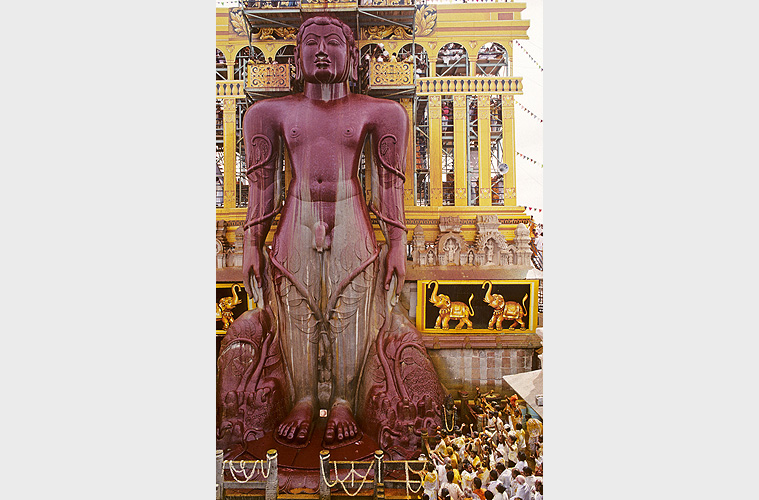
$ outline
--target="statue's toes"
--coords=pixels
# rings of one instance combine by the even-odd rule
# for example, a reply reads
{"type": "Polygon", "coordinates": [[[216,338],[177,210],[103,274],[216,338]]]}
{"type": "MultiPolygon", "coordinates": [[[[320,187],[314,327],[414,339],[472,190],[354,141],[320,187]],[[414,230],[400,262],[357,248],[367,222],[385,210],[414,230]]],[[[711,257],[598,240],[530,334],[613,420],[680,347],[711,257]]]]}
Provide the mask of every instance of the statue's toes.
{"type": "Polygon", "coordinates": [[[308,435],[309,427],[307,424],[302,424],[298,433],[297,438],[298,442],[304,442],[306,439],[308,435]]]}
{"type": "Polygon", "coordinates": [[[342,440],[344,437],[344,433],[343,431],[344,425],[345,424],[341,423],[337,425],[337,436],[338,440],[342,440]]]}
{"type": "Polygon", "coordinates": [[[335,434],[335,430],[333,425],[329,425],[331,426],[328,426],[325,432],[325,438],[324,438],[326,443],[332,443],[334,440],[335,434]]]}
{"type": "Polygon", "coordinates": [[[288,440],[292,440],[295,435],[296,429],[297,431],[297,426],[295,425],[291,425],[289,430],[287,434],[287,438],[288,440]]]}

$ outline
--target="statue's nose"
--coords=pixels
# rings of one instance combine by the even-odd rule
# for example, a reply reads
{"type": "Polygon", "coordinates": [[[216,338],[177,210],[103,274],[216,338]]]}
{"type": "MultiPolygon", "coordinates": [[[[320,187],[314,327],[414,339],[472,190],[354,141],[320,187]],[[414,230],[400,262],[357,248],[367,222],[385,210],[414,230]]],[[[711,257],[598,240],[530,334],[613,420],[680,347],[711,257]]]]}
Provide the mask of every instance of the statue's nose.
{"type": "Polygon", "coordinates": [[[322,56],[326,57],[326,41],[324,40],[320,40],[318,44],[318,47],[317,56],[322,56]]]}

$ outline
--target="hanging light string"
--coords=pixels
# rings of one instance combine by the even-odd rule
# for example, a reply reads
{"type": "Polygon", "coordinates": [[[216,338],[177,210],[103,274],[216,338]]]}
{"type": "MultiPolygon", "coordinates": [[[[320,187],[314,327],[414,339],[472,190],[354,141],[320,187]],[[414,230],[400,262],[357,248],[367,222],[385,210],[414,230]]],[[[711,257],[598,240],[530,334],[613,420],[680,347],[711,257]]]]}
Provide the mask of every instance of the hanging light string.
{"type": "Polygon", "coordinates": [[[530,110],[517,101],[515,99],[514,101],[521,109],[529,114],[534,118],[539,120],[540,123],[543,123],[543,119],[540,118],[530,110]]]}
{"type": "Polygon", "coordinates": [[[515,42],[527,55],[533,62],[537,65],[541,72],[543,71],[543,67],[535,60],[519,42],[518,40],[515,40],[515,42]]]}
{"type": "Polygon", "coordinates": [[[538,165],[542,168],[543,168],[543,164],[538,162],[535,160],[526,156],[519,152],[516,152],[516,155],[519,157],[529,161],[536,165],[538,165]]]}

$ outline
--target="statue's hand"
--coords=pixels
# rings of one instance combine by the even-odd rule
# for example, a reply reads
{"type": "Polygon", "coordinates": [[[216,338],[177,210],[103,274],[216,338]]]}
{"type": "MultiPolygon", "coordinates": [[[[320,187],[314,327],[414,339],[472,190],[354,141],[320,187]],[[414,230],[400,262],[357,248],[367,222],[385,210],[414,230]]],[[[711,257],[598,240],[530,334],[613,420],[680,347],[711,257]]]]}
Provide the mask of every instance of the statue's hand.
{"type": "Polygon", "coordinates": [[[405,280],[406,253],[404,246],[400,245],[395,247],[391,246],[387,256],[387,269],[384,282],[384,286],[385,290],[389,290],[392,277],[394,272],[396,274],[397,280],[393,296],[399,295],[403,287],[405,280]]]}
{"type": "Polygon", "coordinates": [[[262,270],[264,263],[263,250],[257,246],[251,245],[245,245],[243,252],[243,272],[245,289],[249,297],[253,297],[257,294],[254,287],[262,287],[262,270]],[[255,279],[255,286],[252,282],[252,279],[255,279]]]}

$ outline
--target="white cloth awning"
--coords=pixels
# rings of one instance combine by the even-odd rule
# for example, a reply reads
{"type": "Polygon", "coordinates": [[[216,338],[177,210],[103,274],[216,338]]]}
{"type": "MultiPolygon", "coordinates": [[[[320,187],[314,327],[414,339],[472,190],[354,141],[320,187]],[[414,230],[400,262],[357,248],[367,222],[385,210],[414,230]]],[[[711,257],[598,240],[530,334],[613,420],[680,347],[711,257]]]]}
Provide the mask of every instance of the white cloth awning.
{"type": "Polygon", "coordinates": [[[525,401],[542,419],[543,417],[543,406],[537,406],[536,395],[543,395],[543,376],[542,369],[526,372],[511,375],[503,376],[503,380],[512,387],[519,397],[525,401]]]}

